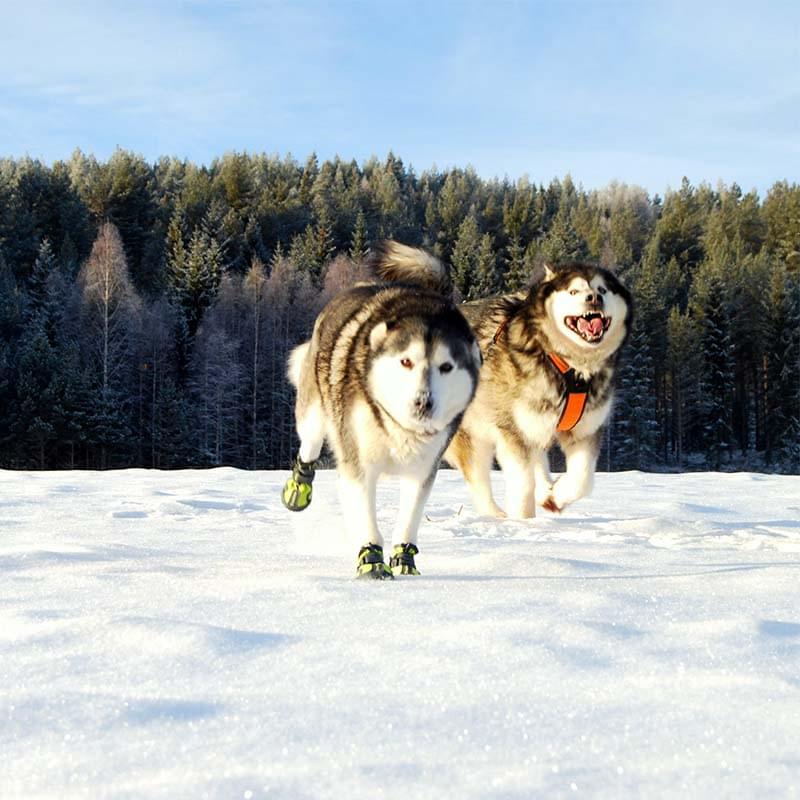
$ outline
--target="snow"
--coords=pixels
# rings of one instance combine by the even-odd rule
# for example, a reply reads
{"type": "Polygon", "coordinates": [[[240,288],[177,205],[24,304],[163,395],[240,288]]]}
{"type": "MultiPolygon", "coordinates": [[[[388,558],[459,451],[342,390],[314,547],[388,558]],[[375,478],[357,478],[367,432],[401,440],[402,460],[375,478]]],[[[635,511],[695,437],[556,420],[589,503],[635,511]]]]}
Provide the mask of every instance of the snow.
{"type": "MultiPolygon", "coordinates": [[[[457,473],[441,472],[426,510],[417,562],[424,575],[385,583],[353,581],[357,540],[346,538],[340,522],[334,472],[319,472],[310,510],[290,515],[278,502],[284,472],[217,471],[0,473],[0,706],[1,798],[443,798],[798,797],[800,788],[800,478],[749,474],[599,474],[594,493],[557,517],[546,513],[529,522],[494,521],[474,515],[457,473]]],[[[391,482],[380,487],[380,519],[388,531],[396,495],[391,482]]]]}

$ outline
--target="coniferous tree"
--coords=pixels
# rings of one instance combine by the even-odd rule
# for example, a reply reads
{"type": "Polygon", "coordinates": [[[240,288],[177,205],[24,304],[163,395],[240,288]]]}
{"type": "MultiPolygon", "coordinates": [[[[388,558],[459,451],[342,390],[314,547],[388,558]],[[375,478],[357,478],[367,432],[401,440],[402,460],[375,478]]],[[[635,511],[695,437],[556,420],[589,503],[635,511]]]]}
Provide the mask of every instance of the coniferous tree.
{"type": "Polygon", "coordinates": [[[702,368],[700,404],[699,410],[703,421],[703,443],[712,468],[718,469],[729,461],[733,437],[732,418],[732,405],[734,385],[734,364],[731,340],[731,322],[726,301],[725,284],[719,272],[719,265],[712,262],[704,262],[704,267],[695,284],[694,313],[700,328],[700,346],[702,354],[702,368]]]}
{"type": "Polygon", "coordinates": [[[525,250],[519,237],[513,237],[510,242],[507,249],[506,262],[506,268],[503,279],[505,290],[509,292],[514,292],[519,290],[526,286],[530,279],[530,275],[525,250]]]}
{"type": "MultiPolygon", "coordinates": [[[[657,438],[653,464],[699,465],[711,458],[728,467],[792,469],[797,414],[794,282],[800,270],[800,187],[785,180],[773,185],[762,203],[755,192],[745,193],[736,185],[683,184],[663,199],[622,183],[587,193],[568,176],[539,188],[525,178],[483,181],[470,169],[429,170],[418,176],[393,154],[362,163],[233,153],[202,167],[170,157],[149,165],[139,156],[118,150],[106,163],[77,151],[69,161],[47,166],[34,159],[0,159],[0,404],[0,464],[60,466],[141,463],[165,466],[206,463],[213,458],[197,444],[199,396],[191,391],[199,347],[193,343],[214,308],[201,343],[206,348],[215,329],[232,346],[241,369],[220,455],[226,462],[253,466],[252,313],[242,281],[255,256],[270,263],[263,323],[269,335],[258,347],[263,379],[256,392],[257,464],[282,466],[292,450],[292,394],[285,381],[285,358],[292,345],[308,336],[318,304],[361,274],[351,260],[330,257],[346,250],[360,262],[369,232],[428,246],[453,264],[457,280],[468,297],[524,287],[543,260],[593,259],[613,267],[634,292],[643,345],[631,339],[632,357],[644,349],[652,360],[657,438]],[[88,303],[81,266],[87,262],[94,236],[107,220],[116,223],[131,280],[147,297],[141,326],[136,313],[123,314],[133,332],[115,363],[108,414],[100,413],[98,302],[88,303]],[[707,362],[719,363],[710,346],[723,342],[721,360],[729,365],[717,416],[730,427],[713,457],[707,362]],[[39,394],[50,399],[52,414],[41,408],[38,438],[31,435],[21,414],[39,394]],[[19,380],[22,355],[28,363],[35,352],[48,373],[36,372],[28,383],[19,380]]],[[[619,430],[621,405],[613,427],[619,430]]]]}
{"type": "Polygon", "coordinates": [[[588,250],[586,244],[576,231],[571,219],[571,215],[566,207],[562,207],[554,219],[552,226],[548,232],[541,247],[541,251],[547,263],[554,264],[585,260],[588,250]]]}
{"type": "Polygon", "coordinates": [[[50,341],[42,319],[36,319],[28,328],[20,344],[19,359],[16,382],[16,401],[13,415],[15,419],[15,431],[19,446],[25,448],[20,454],[20,463],[35,463],[38,470],[46,467],[46,452],[48,447],[57,437],[63,412],[59,402],[61,395],[58,354],[50,341]],[[31,458],[35,453],[35,462],[31,458]]]}
{"type": "Polygon", "coordinates": [[[250,404],[250,446],[251,468],[256,469],[265,450],[266,422],[263,411],[265,390],[264,381],[265,371],[263,366],[267,344],[267,328],[269,311],[267,303],[267,274],[262,262],[255,258],[243,282],[243,292],[248,315],[246,344],[248,353],[245,365],[248,371],[250,404]]]}
{"type": "Polygon", "coordinates": [[[465,217],[459,228],[451,260],[452,266],[452,282],[463,300],[471,300],[477,297],[478,256],[480,244],[480,235],[475,215],[472,213],[465,217]]]}
{"type": "Polygon", "coordinates": [[[35,316],[39,314],[48,302],[48,281],[56,269],[56,260],[49,239],[45,238],[41,242],[28,285],[28,311],[30,316],[35,316]]]}
{"type": "Polygon", "coordinates": [[[170,264],[170,291],[177,305],[183,310],[190,338],[194,337],[203,315],[214,298],[221,279],[222,269],[222,256],[219,242],[199,226],[193,230],[187,250],[175,240],[175,246],[170,264]]]}
{"type": "Polygon", "coordinates": [[[487,232],[481,238],[477,257],[475,291],[475,297],[486,297],[494,295],[499,291],[499,277],[497,273],[497,259],[494,251],[492,235],[487,232]]]}
{"type": "Polygon", "coordinates": [[[634,321],[619,379],[619,399],[614,413],[615,427],[615,465],[627,469],[646,469],[655,463],[657,456],[657,424],[654,362],[649,350],[649,340],[640,318],[634,321]]]}
{"type": "Polygon", "coordinates": [[[359,209],[357,213],[348,252],[351,259],[356,262],[359,262],[366,258],[368,251],[368,235],[365,216],[363,210],[359,209]]]}

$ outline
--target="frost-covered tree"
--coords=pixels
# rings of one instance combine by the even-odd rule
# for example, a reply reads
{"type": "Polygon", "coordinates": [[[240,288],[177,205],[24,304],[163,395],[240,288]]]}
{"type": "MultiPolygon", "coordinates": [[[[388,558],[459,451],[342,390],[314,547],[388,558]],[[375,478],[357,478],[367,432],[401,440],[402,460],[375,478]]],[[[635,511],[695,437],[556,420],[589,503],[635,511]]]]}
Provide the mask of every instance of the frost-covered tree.
{"type": "Polygon", "coordinates": [[[127,263],[119,233],[113,223],[103,223],[88,259],[81,268],[78,278],[81,295],[82,346],[92,392],[90,398],[89,423],[92,429],[91,438],[101,449],[100,467],[105,468],[108,464],[107,456],[110,449],[128,440],[130,432],[128,414],[134,345],[138,322],[139,300],[129,277],[127,263]]]}

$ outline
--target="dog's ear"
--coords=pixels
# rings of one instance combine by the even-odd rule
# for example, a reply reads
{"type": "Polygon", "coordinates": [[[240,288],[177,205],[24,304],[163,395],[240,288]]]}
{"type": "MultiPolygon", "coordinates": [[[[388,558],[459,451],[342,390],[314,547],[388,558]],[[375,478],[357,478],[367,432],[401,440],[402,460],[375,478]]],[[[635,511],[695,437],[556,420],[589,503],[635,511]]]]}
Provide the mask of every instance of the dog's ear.
{"type": "Polygon", "coordinates": [[[374,350],[378,348],[385,340],[388,334],[389,326],[386,322],[381,322],[374,327],[370,333],[369,338],[370,347],[374,350]]]}
{"type": "Polygon", "coordinates": [[[481,351],[477,341],[473,343],[472,348],[471,348],[473,359],[478,367],[479,368],[482,366],[484,359],[481,351]]]}
{"type": "Polygon", "coordinates": [[[555,271],[546,261],[543,265],[544,269],[544,280],[548,281],[552,280],[555,276],[555,271]]]}

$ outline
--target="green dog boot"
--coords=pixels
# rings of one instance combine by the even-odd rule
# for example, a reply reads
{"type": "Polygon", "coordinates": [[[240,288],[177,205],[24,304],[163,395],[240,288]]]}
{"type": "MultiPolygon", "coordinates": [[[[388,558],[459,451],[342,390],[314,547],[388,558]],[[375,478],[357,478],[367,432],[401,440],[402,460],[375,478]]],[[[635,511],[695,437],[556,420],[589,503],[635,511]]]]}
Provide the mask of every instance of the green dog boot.
{"type": "Polygon", "coordinates": [[[421,575],[415,565],[414,557],[419,551],[415,544],[408,543],[394,545],[392,556],[390,562],[390,567],[394,574],[407,575],[421,575]]]}
{"type": "Polygon", "coordinates": [[[368,544],[361,548],[358,555],[357,570],[357,578],[363,578],[379,580],[391,580],[395,577],[392,572],[383,560],[383,552],[382,547],[376,544],[368,544]]]}
{"type": "Polygon", "coordinates": [[[281,497],[284,506],[291,511],[302,511],[308,507],[312,499],[312,484],[315,473],[315,462],[304,463],[298,456],[295,462],[292,474],[284,486],[281,497]]]}

